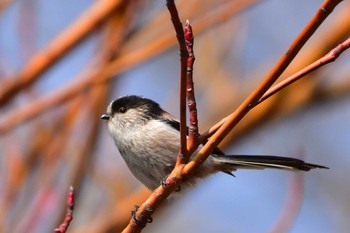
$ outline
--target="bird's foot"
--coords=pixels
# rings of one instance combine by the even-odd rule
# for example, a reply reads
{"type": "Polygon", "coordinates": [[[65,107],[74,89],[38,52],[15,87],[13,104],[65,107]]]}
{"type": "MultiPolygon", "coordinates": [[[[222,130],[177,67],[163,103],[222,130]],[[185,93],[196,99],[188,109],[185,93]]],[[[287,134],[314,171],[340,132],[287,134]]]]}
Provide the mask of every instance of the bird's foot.
{"type": "Polygon", "coordinates": [[[135,205],[135,210],[131,211],[131,215],[133,220],[140,229],[141,227],[141,229],[145,227],[147,223],[149,223],[153,222],[153,221],[152,217],[146,217],[146,218],[142,216],[139,218],[136,217],[136,213],[139,208],[139,206],[137,205],[135,205]]]}

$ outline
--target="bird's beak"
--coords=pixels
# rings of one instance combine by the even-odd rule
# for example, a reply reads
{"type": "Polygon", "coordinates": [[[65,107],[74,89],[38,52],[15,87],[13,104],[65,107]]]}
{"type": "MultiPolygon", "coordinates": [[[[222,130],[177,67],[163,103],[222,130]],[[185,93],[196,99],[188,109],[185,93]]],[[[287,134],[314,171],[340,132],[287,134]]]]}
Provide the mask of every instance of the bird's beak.
{"type": "Polygon", "coordinates": [[[107,114],[103,114],[100,118],[100,119],[105,120],[109,120],[110,119],[110,115],[106,113],[107,114]]]}

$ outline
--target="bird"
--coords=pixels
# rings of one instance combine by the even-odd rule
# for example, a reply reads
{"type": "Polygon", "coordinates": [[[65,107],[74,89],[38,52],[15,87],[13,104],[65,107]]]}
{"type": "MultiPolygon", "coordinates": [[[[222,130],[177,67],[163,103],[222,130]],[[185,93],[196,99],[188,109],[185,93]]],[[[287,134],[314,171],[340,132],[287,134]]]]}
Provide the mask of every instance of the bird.
{"type": "MultiPolygon", "coordinates": [[[[158,103],[150,99],[135,95],[127,95],[119,98],[111,102],[108,106],[106,111],[100,118],[107,122],[108,131],[126,164],[134,176],[150,190],[155,190],[174,168],[180,147],[180,123],[173,115],[162,109],[158,103]]],[[[272,168],[293,171],[307,171],[317,168],[323,168],[328,169],[328,167],[316,164],[308,163],[296,158],[268,155],[226,155],[217,147],[212,153],[194,173],[190,179],[186,179],[181,185],[181,189],[193,186],[201,179],[218,172],[223,172],[231,175],[238,169],[259,169],[272,168]]],[[[204,146],[201,144],[192,157],[204,146]]]]}

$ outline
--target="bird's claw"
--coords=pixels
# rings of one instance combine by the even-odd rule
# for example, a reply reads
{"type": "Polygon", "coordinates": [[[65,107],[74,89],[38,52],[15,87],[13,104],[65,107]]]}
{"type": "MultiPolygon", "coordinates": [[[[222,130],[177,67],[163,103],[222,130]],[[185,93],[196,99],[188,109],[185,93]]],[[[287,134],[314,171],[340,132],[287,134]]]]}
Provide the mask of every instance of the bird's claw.
{"type": "Polygon", "coordinates": [[[140,229],[141,227],[141,229],[145,227],[147,223],[149,223],[153,222],[153,218],[152,217],[144,218],[141,216],[141,218],[137,218],[136,215],[136,213],[139,208],[139,206],[137,205],[135,205],[135,210],[133,210],[131,211],[131,215],[133,220],[140,229]]]}
{"type": "Polygon", "coordinates": [[[167,177],[166,177],[161,180],[161,184],[163,188],[166,188],[168,184],[167,179],[167,177]]]}

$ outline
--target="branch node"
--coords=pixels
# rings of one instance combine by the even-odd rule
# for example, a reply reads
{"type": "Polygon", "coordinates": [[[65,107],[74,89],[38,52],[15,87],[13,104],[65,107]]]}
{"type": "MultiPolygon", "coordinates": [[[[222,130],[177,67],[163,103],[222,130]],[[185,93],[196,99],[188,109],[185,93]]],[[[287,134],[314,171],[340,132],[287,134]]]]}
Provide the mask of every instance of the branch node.
{"type": "Polygon", "coordinates": [[[153,212],[154,210],[150,205],[146,205],[145,208],[148,212],[153,212]]]}
{"type": "Polygon", "coordinates": [[[165,179],[164,177],[161,181],[161,184],[163,188],[167,188],[167,187],[170,183],[168,179],[167,178],[166,176],[165,179]]]}

